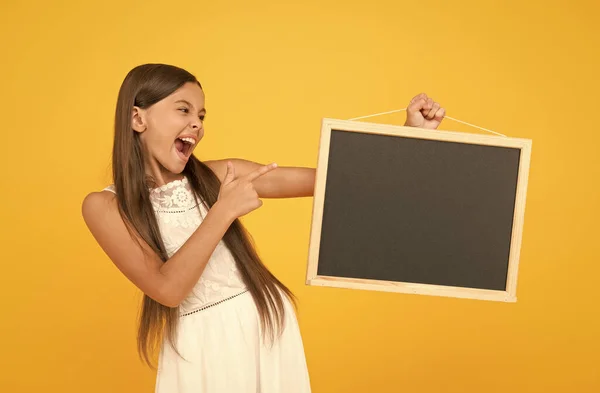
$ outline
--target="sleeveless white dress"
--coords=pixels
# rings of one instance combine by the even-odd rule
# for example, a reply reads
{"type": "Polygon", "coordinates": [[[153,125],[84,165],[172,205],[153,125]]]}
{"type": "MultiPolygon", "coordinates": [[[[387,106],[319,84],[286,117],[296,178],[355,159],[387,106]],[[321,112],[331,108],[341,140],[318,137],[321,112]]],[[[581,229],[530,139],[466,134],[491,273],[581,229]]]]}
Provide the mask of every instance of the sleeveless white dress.
{"type": "MultiPolygon", "coordinates": [[[[216,248],[198,282],[179,308],[178,334],[176,342],[180,357],[165,340],[160,351],[155,391],[161,393],[306,393],[311,391],[303,345],[294,308],[285,296],[285,329],[275,343],[264,341],[258,313],[251,295],[246,289],[233,257],[222,240],[216,248]]],[[[201,223],[207,212],[205,205],[196,205],[189,182],[184,178],[150,191],[150,198],[157,217],[162,237],[169,256],[173,255],[187,240],[201,223]]],[[[104,190],[115,192],[112,185],[104,190]]]]}

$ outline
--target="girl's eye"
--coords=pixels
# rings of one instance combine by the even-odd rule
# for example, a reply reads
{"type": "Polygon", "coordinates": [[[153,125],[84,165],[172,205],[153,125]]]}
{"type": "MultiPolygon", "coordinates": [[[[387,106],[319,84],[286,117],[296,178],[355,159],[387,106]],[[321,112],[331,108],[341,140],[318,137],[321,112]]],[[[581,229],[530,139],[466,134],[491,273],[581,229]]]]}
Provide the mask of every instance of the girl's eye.
{"type": "Polygon", "coordinates": [[[188,113],[189,112],[188,108],[182,107],[184,108],[179,108],[179,110],[185,113],[188,113]]]}
{"type": "Polygon", "coordinates": [[[204,121],[205,117],[205,115],[201,115],[200,117],[199,115],[199,119],[202,121],[204,121]]]}

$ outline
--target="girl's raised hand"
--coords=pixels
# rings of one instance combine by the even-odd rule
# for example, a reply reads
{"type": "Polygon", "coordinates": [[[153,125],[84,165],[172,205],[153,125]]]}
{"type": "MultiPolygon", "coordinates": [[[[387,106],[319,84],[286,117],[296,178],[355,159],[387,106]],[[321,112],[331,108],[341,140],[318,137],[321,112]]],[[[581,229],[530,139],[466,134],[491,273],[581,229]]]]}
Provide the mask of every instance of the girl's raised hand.
{"type": "Polygon", "coordinates": [[[407,120],[406,118],[405,126],[417,127],[429,129],[437,129],[445,116],[445,110],[440,104],[429,97],[425,93],[421,93],[413,98],[410,102],[407,108],[407,120]]]}

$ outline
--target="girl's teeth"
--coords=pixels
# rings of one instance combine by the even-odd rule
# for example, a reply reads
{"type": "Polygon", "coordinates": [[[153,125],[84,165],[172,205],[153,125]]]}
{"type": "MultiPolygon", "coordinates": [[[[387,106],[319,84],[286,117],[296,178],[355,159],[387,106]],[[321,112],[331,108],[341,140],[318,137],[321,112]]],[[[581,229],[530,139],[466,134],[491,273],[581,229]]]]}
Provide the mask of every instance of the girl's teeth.
{"type": "Polygon", "coordinates": [[[190,144],[194,144],[195,141],[191,138],[179,138],[183,141],[190,144]]]}

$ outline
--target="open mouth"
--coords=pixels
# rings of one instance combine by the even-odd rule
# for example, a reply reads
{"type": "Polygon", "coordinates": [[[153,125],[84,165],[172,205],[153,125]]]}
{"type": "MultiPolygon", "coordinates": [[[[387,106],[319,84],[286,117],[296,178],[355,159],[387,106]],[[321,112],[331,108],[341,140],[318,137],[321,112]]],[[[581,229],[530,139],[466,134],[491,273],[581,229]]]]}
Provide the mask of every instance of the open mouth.
{"type": "Polygon", "coordinates": [[[195,141],[194,139],[190,138],[177,138],[175,141],[175,146],[177,151],[179,155],[183,160],[187,160],[190,156],[192,152],[195,141]]]}

